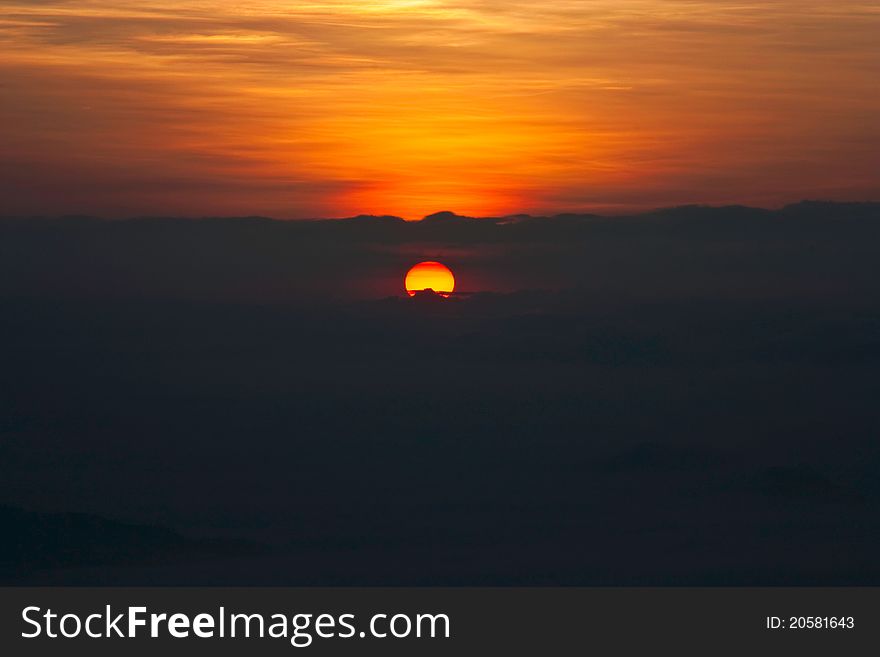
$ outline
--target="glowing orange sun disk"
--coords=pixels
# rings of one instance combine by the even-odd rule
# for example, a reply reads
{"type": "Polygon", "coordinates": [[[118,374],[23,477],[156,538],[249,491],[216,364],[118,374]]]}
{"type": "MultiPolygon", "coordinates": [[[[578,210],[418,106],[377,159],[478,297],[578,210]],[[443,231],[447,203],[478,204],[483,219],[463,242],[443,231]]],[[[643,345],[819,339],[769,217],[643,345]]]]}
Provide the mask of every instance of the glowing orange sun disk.
{"type": "Polygon", "coordinates": [[[409,270],[405,278],[405,287],[409,295],[413,296],[418,292],[429,289],[442,296],[449,297],[454,290],[455,280],[451,270],[441,263],[434,261],[426,261],[417,264],[409,270]]]}

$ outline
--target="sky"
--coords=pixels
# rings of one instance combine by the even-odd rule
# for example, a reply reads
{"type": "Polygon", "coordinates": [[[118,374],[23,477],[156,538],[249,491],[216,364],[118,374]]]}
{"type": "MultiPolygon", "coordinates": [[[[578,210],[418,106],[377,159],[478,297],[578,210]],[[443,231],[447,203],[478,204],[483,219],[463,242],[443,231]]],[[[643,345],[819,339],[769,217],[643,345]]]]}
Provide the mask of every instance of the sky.
{"type": "Polygon", "coordinates": [[[127,3],[105,0],[0,0],[0,214],[180,215],[266,215],[290,219],[390,213],[412,219],[444,209],[474,216],[579,211],[621,212],[690,203],[737,203],[773,207],[805,198],[872,200],[880,199],[880,9],[875,2],[811,0],[550,0],[540,3],[505,0],[410,0],[354,2],[148,0],[127,3]]]}

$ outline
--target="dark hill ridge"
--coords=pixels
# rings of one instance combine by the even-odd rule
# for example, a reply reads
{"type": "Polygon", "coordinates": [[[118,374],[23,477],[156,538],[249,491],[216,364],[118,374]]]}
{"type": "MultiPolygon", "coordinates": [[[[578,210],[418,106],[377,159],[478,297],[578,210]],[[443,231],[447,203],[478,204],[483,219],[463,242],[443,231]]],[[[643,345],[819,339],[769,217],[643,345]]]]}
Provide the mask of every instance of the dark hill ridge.
{"type": "Polygon", "coordinates": [[[363,214],[352,217],[348,217],[329,221],[335,221],[343,223],[356,224],[366,223],[379,224],[396,224],[405,223],[405,220],[399,217],[390,215],[369,215],[363,214]]]}
{"type": "Polygon", "coordinates": [[[625,216],[563,214],[551,217],[524,216],[471,218],[444,211],[413,222],[390,216],[359,216],[335,220],[287,221],[264,218],[144,218],[115,221],[81,217],[0,219],[0,297],[149,298],[285,302],[297,299],[375,299],[402,293],[402,279],[409,267],[422,260],[438,260],[450,265],[465,292],[582,289],[606,296],[651,299],[700,293],[714,298],[749,295],[796,297],[819,294],[861,296],[880,293],[880,203],[803,202],[775,210],[740,207],[688,206],[625,216]]]}
{"type": "MultiPolygon", "coordinates": [[[[880,202],[845,202],[805,200],[776,209],[771,209],[737,205],[718,206],[694,204],[661,208],[642,212],[618,214],[574,213],[570,212],[548,215],[513,214],[509,215],[478,217],[463,215],[447,210],[432,213],[419,220],[409,221],[397,216],[363,214],[350,217],[335,218],[279,219],[262,216],[214,216],[192,217],[143,216],[107,221],[151,222],[201,221],[216,222],[282,222],[286,224],[318,224],[331,222],[336,225],[366,224],[387,226],[412,225],[448,225],[473,223],[507,225],[537,221],[548,222],[567,222],[630,219],[678,220],[687,219],[712,219],[813,217],[818,218],[851,217],[877,217],[880,213],[880,202]]],[[[7,215],[0,217],[0,222],[9,223],[28,222],[50,224],[61,221],[71,224],[91,224],[103,222],[103,218],[86,215],[65,215],[56,217],[7,215]]]]}
{"type": "Polygon", "coordinates": [[[464,222],[476,220],[476,218],[474,217],[459,215],[450,211],[442,211],[425,216],[421,221],[422,223],[433,224],[439,223],[460,222],[464,222]]]}

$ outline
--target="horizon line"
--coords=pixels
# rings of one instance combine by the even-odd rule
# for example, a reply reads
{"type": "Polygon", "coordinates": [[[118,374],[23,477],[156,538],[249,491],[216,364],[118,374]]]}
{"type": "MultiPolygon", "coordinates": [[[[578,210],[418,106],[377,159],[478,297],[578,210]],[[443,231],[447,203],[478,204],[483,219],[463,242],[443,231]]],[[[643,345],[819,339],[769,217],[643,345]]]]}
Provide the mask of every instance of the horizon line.
{"type": "Polygon", "coordinates": [[[104,215],[85,213],[43,214],[0,214],[0,220],[21,219],[29,220],[78,219],[101,220],[107,222],[168,219],[192,221],[207,220],[229,220],[259,219],[282,222],[332,222],[356,220],[385,219],[397,220],[409,224],[417,224],[442,218],[472,220],[490,220],[573,217],[625,218],[642,216],[665,212],[698,209],[714,210],[737,209],[770,212],[777,212],[801,206],[820,205],[849,206],[871,206],[880,205],[880,200],[855,200],[804,199],[772,207],[735,203],[717,204],[705,203],[689,203],[665,206],[658,206],[643,210],[623,211],[616,213],[588,211],[565,211],[535,214],[527,212],[517,212],[493,215],[465,215],[449,210],[441,210],[413,219],[391,214],[379,214],[363,213],[347,216],[287,217],[257,214],[203,215],[141,214],[113,217],[104,215]]]}

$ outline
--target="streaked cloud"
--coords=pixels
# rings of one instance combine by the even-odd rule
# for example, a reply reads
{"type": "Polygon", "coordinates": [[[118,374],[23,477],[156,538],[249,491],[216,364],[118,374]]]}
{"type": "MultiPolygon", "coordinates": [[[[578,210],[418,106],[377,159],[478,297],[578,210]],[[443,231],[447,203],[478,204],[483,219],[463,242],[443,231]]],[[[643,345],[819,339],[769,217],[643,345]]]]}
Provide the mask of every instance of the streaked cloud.
{"type": "Polygon", "coordinates": [[[0,189],[10,212],[191,213],[326,216],[366,211],[417,216],[446,207],[467,213],[608,209],[695,202],[776,204],[809,196],[862,199],[879,196],[878,170],[880,97],[878,92],[880,11],[874,3],[779,0],[768,2],[657,0],[552,1],[540,4],[494,0],[351,2],[256,1],[247,3],[157,0],[120,5],[107,0],[19,2],[0,2],[0,189]]]}

